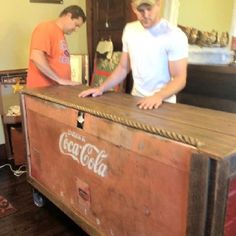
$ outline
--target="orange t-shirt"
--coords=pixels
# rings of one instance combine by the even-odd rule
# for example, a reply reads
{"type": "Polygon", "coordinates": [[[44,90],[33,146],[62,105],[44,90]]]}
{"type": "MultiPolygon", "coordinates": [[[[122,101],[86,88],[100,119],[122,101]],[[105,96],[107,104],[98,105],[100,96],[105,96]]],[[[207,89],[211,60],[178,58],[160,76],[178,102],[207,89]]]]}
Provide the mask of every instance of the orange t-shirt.
{"type": "MultiPolygon", "coordinates": [[[[71,76],[70,63],[70,56],[67,44],[64,35],[63,31],[58,27],[54,21],[45,22],[38,25],[35,29],[32,35],[30,50],[30,54],[33,49],[37,49],[41,51],[45,52],[48,62],[53,71],[58,74],[61,78],[69,80],[71,76]]],[[[48,86],[56,84],[57,83],[48,78],[36,67],[34,63],[30,60],[29,62],[27,78],[27,88],[41,87],[48,86]]]]}

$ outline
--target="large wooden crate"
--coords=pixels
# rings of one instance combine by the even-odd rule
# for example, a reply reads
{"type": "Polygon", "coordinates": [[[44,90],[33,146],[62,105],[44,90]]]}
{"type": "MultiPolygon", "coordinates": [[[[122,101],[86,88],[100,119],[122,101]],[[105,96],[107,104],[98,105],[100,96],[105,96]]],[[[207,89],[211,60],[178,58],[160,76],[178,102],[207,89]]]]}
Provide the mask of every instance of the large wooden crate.
{"type": "Polygon", "coordinates": [[[235,224],[236,208],[235,192],[236,188],[236,180],[235,176],[236,164],[235,148],[236,140],[236,115],[228,113],[200,108],[179,104],[163,104],[160,109],[148,111],[138,109],[135,104],[139,98],[117,93],[108,93],[98,98],[79,98],[78,93],[83,90],[86,86],[69,87],[59,86],[41,89],[26,90],[21,94],[22,108],[27,146],[28,174],[28,181],[38,190],[49,199],[91,235],[106,235],[117,236],[124,235],[168,236],[223,235],[232,236],[236,234],[235,224]]]}

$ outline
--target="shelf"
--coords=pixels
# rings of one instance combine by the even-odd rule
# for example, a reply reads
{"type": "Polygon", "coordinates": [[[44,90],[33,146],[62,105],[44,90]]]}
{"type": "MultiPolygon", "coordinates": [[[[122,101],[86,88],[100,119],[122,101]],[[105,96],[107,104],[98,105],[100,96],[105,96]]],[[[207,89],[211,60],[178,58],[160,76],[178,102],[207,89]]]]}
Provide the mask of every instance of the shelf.
{"type": "Polygon", "coordinates": [[[4,114],[3,119],[4,124],[16,124],[21,123],[21,116],[7,116],[5,115],[4,114]]]}

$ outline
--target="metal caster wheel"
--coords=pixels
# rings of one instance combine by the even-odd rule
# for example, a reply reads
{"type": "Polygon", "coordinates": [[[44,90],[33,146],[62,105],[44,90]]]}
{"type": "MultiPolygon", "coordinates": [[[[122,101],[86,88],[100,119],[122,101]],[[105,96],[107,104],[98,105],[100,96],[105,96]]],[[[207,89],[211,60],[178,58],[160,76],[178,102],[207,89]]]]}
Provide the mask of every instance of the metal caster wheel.
{"type": "Polygon", "coordinates": [[[45,197],[43,195],[37,191],[38,190],[33,189],[33,198],[34,204],[38,207],[43,207],[45,205],[46,201],[45,197]]]}

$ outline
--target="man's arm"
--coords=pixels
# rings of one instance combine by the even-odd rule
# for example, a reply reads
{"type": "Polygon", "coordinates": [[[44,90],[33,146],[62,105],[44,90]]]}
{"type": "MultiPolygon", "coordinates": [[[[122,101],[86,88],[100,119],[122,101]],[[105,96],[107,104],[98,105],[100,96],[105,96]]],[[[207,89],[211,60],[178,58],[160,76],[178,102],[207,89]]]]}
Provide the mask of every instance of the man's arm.
{"type": "Polygon", "coordinates": [[[59,77],[51,68],[48,63],[47,59],[45,55],[45,52],[39,50],[33,49],[31,53],[30,58],[39,70],[50,79],[61,85],[77,85],[79,84],[70,80],[66,80],[62,78],[59,77]]]}
{"type": "Polygon", "coordinates": [[[141,99],[137,104],[140,109],[156,109],[162,104],[163,100],[164,100],[180,91],[184,88],[186,84],[187,70],[187,59],[182,59],[180,60],[174,61],[170,61],[169,64],[170,76],[171,74],[172,79],[169,83],[158,92],[156,93],[152,96],[141,99]]]}
{"type": "Polygon", "coordinates": [[[102,95],[105,91],[107,91],[123,81],[126,77],[130,70],[130,66],[129,57],[128,53],[122,52],[122,53],[119,64],[118,65],[114,71],[112,73],[105,82],[102,83],[99,87],[95,88],[91,88],[82,92],[77,96],[81,97],[85,97],[90,95],[94,97],[102,95]]]}

